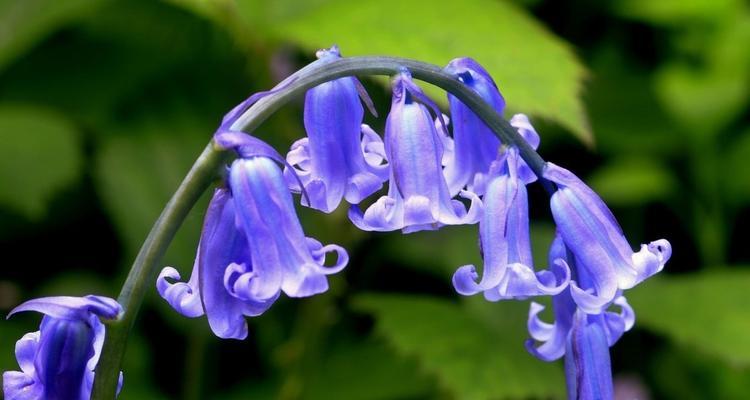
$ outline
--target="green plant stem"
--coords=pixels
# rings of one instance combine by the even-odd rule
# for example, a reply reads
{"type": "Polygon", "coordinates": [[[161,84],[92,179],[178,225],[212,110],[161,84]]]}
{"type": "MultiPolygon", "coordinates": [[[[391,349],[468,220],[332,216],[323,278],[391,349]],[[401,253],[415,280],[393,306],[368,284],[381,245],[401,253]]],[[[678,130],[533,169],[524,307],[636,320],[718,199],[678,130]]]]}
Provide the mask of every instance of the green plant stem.
{"type": "Polygon", "coordinates": [[[168,246],[190,210],[204,192],[216,178],[220,167],[226,160],[229,154],[226,150],[218,147],[212,141],[199,157],[160,215],[140,250],[129,273],[117,301],[123,306],[124,312],[121,319],[107,324],[105,341],[96,371],[96,377],[92,393],[92,399],[114,399],[127,339],[147,289],[153,287],[154,274],[158,265],[168,246]]]}
{"type": "MultiPolygon", "coordinates": [[[[258,101],[242,113],[230,126],[231,130],[252,132],[284,104],[315,86],[344,76],[395,75],[404,67],[408,69],[414,78],[433,84],[451,93],[476,113],[505,144],[516,146],[521,156],[538,177],[548,191],[553,191],[551,183],[541,178],[545,162],[511,125],[477,94],[438,66],[409,59],[379,56],[334,59],[321,59],[306,66],[279,84],[274,91],[258,101]]],[[[109,400],[115,397],[116,387],[128,336],[147,289],[152,287],[156,269],[169,244],[191,208],[217,175],[219,168],[229,156],[229,152],[214,145],[212,141],[198,159],[168,203],[143,244],[123,286],[118,300],[123,307],[124,313],[121,319],[107,324],[107,331],[100,359],[97,366],[92,398],[96,400],[109,400]]]]}

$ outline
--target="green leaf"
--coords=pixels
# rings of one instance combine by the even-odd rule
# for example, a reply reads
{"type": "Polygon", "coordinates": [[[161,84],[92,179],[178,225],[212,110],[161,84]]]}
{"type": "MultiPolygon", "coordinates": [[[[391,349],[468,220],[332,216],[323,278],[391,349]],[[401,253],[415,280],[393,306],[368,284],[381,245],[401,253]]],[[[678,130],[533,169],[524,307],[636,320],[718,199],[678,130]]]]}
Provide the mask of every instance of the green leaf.
{"type": "Polygon", "coordinates": [[[304,400],[331,399],[368,400],[426,398],[432,393],[432,381],[418,371],[417,363],[413,359],[400,357],[383,341],[368,340],[363,342],[337,344],[319,364],[309,379],[309,385],[302,396],[304,400]]]}
{"type": "Polygon", "coordinates": [[[30,106],[5,104],[0,106],[0,185],[0,204],[5,205],[31,219],[41,219],[44,215],[48,204],[54,194],[76,180],[79,176],[82,159],[80,137],[75,127],[63,116],[48,110],[30,106]]]}
{"type": "MultiPolygon", "coordinates": [[[[125,246],[128,261],[134,257],[160,213],[210,138],[212,133],[210,117],[193,109],[193,104],[181,104],[185,99],[167,98],[140,111],[130,123],[120,123],[109,129],[107,137],[101,144],[95,160],[95,181],[106,210],[112,218],[125,246]]],[[[190,271],[199,235],[206,201],[199,203],[180,229],[165,258],[165,264],[174,265],[186,274],[190,271]]]]}
{"type": "MultiPolygon", "coordinates": [[[[253,0],[239,2],[239,11],[254,31],[269,32],[279,40],[298,42],[310,51],[336,43],[347,56],[381,54],[407,57],[443,65],[455,57],[472,56],[492,74],[512,109],[556,121],[585,142],[592,143],[592,138],[579,94],[585,71],[571,49],[518,7],[508,2],[488,0],[468,0],[464,1],[436,0],[429,2],[394,0],[365,0],[354,2],[343,0],[319,1],[304,3],[285,1],[265,2],[253,0]]],[[[431,91],[435,98],[445,101],[442,93],[431,91]]]]}
{"type": "Polygon", "coordinates": [[[633,157],[629,158],[616,159],[594,172],[589,180],[590,184],[607,203],[613,206],[630,206],[639,205],[658,200],[664,200],[674,192],[678,186],[676,179],[670,171],[657,161],[633,157]]]}
{"type": "Polygon", "coordinates": [[[735,267],[730,271],[710,273],[695,273],[690,275],[662,277],[650,280],[627,292],[627,297],[637,314],[637,326],[644,327],[666,335],[683,345],[698,349],[732,363],[745,366],[750,365],[750,336],[744,333],[750,332],[750,310],[747,306],[747,292],[750,285],[750,270],[735,267]]]}
{"type": "Polygon", "coordinates": [[[680,156],[683,132],[675,126],[674,121],[658,100],[654,91],[652,72],[635,63],[631,57],[615,46],[608,46],[599,50],[594,54],[590,63],[592,77],[584,97],[591,119],[592,128],[596,135],[597,150],[604,154],[623,156],[624,153],[641,156],[680,156]]]}
{"type": "Polygon", "coordinates": [[[702,22],[706,21],[717,20],[740,10],[742,6],[743,0],[661,0],[657,1],[647,0],[620,0],[615,3],[614,11],[625,16],[657,24],[678,25],[698,21],[702,22]]]}
{"type": "Polygon", "coordinates": [[[103,2],[99,0],[67,0],[63,1],[51,0],[26,0],[22,1],[10,0],[0,0],[0,71],[17,57],[35,45],[57,29],[73,20],[82,16],[94,9],[103,2]]]}
{"type": "Polygon", "coordinates": [[[458,398],[475,399],[490,399],[512,397],[562,397],[564,390],[563,375],[557,365],[539,361],[525,351],[523,343],[528,336],[525,330],[525,305],[518,303],[503,303],[491,304],[482,309],[490,312],[479,316],[469,308],[437,298],[411,295],[366,294],[355,297],[354,308],[374,314],[376,321],[376,331],[386,337],[399,352],[417,358],[424,370],[436,376],[441,387],[458,398]]]}
{"type": "Polygon", "coordinates": [[[701,34],[697,39],[696,50],[686,57],[664,64],[657,73],[655,79],[657,93],[667,109],[682,122],[684,127],[688,132],[703,135],[715,135],[745,111],[745,106],[750,98],[750,46],[736,44],[741,43],[745,44],[750,43],[750,12],[739,12],[722,20],[715,29],[701,34]]]}
{"type": "Polygon", "coordinates": [[[750,129],[746,129],[745,131],[740,133],[736,139],[727,146],[726,151],[726,156],[721,158],[721,165],[720,170],[725,172],[720,175],[724,190],[726,194],[725,198],[736,206],[750,203],[750,168],[747,167],[750,162],[750,129]]]}
{"type": "Polygon", "coordinates": [[[658,350],[646,376],[652,381],[651,387],[655,388],[654,398],[691,399],[741,399],[747,397],[748,387],[750,380],[750,369],[728,364],[719,359],[696,352],[691,348],[684,346],[664,346],[658,350]]]}
{"type": "MultiPolygon", "coordinates": [[[[153,90],[154,82],[184,78],[174,70],[183,67],[191,73],[190,80],[202,72],[215,84],[224,77],[241,75],[242,65],[237,55],[230,52],[231,38],[208,22],[161,2],[140,1],[130,2],[108,2],[77,22],[61,39],[47,41],[7,68],[0,78],[0,100],[40,104],[63,111],[70,119],[95,131],[108,123],[113,114],[120,120],[131,111],[125,103],[131,98],[153,90]],[[234,56],[237,60],[229,59],[228,55],[234,56]]],[[[245,94],[249,88],[235,81],[235,89],[229,93],[245,94]]],[[[222,108],[230,108],[231,102],[226,102],[222,108]]],[[[239,101],[239,95],[232,101],[239,101]]]]}

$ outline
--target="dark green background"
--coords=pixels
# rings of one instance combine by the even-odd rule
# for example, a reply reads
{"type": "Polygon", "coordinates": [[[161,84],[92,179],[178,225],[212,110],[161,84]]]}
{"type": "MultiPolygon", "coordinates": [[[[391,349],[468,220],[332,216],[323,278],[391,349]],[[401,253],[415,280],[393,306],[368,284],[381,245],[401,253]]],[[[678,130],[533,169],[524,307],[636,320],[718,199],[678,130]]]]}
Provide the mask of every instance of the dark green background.
{"type": "MultiPolygon", "coordinates": [[[[444,65],[454,57],[471,56],[491,70],[512,111],[529,113],[542,138],[542,157],[574,170],[600,193],[618,217],[633,246],[663,237],[671,241],[674,253],[664,272],[626,293],[637,313],[637,325],[611,351],[617,391],[636,390],[653,399],[738,399],[750,397],[750,247],[745,236],[750,219],[750,10],[742,0],[492,1],[314,0],[309,2],[245,0],[106,1],[102,0],[0,0],[0,314],[29,298],[47,295],[117,294],[127,269],[155,218],[227,110],[253,92],[265,89],[313,59],[315,49],[338,43],[345,55],[383,54],[405,56],[444,65]]],[[[360,233],[347,222],[345,206],[330,215],[298,208],[307,235],[345,246],[353,258],[345,271],[330,278],[331,291],[305,300],[282,298],[263,316],[250,320],[250,337],[244,341],[224,341],[212,336],[204,319],[188,320],[177,315],[151,290],[140,316],[126,356],[125,386],[120,398],[440,399],[563,398],[562,362],[544,363],[525,353],[527,302],[489,303],[480,298],[462,298],[453,292],[449,278],[458,266],[480,262],[475,227],[452,227],[409,235],[360,233]]],[[[302,134],[301,100],[287,106],[256,132],[283,152],[302,134]]],[[[205,204],[204,198],[186,222],[163,262],[189,275],[205,204]]],[[[531,190],[532,235],[537,268],[543,268],[554,228],[544,192],[535,185],[531,190]]],[[[39,316],[28,313],[0,323],[0,369],[17,369],[12,346],[23,333],[37,329],[39,316]]],[[[389,94],[385,79],[364,79],[382,117],[388,112],[389,94]]],[[[430,87],[428,93],[445,106],[444,94],[430,87]]],[[[367,120],[382,134],[383,118],[367,120]]]]}

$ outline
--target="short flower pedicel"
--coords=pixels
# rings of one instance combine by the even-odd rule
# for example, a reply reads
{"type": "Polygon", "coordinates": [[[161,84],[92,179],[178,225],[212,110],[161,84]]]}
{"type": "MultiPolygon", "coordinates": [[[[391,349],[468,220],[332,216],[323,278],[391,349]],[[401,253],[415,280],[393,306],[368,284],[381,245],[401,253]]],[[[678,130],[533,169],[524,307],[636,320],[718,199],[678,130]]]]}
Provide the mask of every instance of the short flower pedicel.
{"type": "MultiPolygon", "coordinates": [[[[94,370],[98,362],[106,329],[99,318],[110,320],[117,319],[122,310],[119,304],[113,299],[91,295],[83,297],[70,297],[64,296],[40,298],[28,301],[15,308],[8,316],[24,311],[36,311],[44,314],[39,331],[25,334],[16,344],[16,355],[21,371],[9,371],[3,373],[3,388],[4,398],[8,400],[86,400],[90,399],[94,376],[94,370]]],[[[123,384],[121,373],[119,385],[123,384]]]]}

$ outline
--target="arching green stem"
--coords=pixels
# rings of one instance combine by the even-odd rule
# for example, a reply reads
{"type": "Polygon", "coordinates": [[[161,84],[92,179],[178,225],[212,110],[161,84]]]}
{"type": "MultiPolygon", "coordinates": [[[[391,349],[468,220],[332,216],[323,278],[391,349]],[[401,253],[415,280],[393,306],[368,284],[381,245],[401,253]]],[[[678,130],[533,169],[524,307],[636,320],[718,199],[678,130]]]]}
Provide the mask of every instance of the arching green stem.
{"type": "MultiPolygon", "coordinates": [[[[251,133],[261,125],[268,117],[285,104],[315,86],[345,76],[396,75],[402,67],[408,68],[414,78],[430,83],[451,93],[477,114],[504,143],[518,147],[521,156],[539,178],[548,191],[552,190],[551,183],[541,178],[545,162],[511,125],[477,94],[437,66],[409,59],[379,56],[318,60],[301,69],[277,86],[279,90],[261,99],[246,110],[234,121],[229,129],[251,133]]],[[[212,141],[198,159],[168,203],[143,244],[123,286],[118,299],[124,309],[123,317],[119,321],[108,323],[105,341],[97,368],[92,398],[98,400],[113,400],[128,336],[147,289],[153,287],[154,276],[162,257],[181,224],[194,204],[215,178],[220,168],[230,156],[226,150],[218,147],[212,141]]]]}

